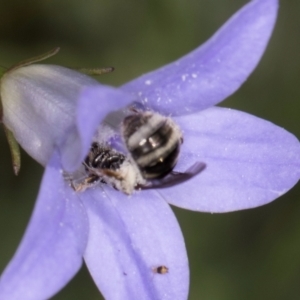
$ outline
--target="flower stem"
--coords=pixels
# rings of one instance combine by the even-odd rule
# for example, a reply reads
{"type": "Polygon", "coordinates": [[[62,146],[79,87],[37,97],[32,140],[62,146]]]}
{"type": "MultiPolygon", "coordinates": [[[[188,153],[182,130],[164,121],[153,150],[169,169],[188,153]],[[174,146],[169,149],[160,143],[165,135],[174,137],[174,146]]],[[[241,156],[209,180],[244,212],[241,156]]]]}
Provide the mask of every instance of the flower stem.
{"type": "Polygon", "coordinates": [[[4,75],[7,70],[7,68],[0,66],[0,78],[4,75]]]}
{"type": "Polygon", "coordinates": [[[12,160],[13,168],[15,175],[18,175],[21,165],[21,160],[20,149],[19,145],[14,136],[12,132],[3,124],[5,133],[6,135],[10,150],[12,156],[12,160]]]}

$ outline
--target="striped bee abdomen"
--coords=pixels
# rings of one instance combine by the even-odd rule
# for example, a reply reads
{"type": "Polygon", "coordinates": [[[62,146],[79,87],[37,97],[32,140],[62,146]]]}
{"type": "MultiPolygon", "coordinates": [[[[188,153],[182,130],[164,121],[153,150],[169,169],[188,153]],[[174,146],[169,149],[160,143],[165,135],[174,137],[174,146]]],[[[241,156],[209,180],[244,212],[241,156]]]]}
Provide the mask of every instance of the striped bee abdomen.
{"type": "Polygon", "coordinates": [[[178,127],[171,119],[155,113],[146,112],[132,115],[125,118],[123,124],[123,135],[127,148],[140,170],[144,179],[158,179],[163,177],[170,173],[176,164],[178,159],[182,137],[182,135],[178,127]]]}

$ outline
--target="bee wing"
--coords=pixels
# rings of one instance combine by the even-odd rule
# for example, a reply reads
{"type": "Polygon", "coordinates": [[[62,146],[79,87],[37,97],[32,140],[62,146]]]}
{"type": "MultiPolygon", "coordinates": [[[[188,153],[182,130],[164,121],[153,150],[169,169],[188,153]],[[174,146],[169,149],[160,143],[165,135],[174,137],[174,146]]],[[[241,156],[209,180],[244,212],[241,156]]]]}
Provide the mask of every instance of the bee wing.
{"type": "Polygon", "coordinates": [[[148,189],[167,188],[176,185],[180,184],[192,178],[197,175],[205,169],[206,165],[206,164],[201,162],[197,162],[194,164],[184,172],[178,172],[172,171],[169,175],[162,179],[148,182],[147,185],[139,186],[140,189],[148,189]]]}

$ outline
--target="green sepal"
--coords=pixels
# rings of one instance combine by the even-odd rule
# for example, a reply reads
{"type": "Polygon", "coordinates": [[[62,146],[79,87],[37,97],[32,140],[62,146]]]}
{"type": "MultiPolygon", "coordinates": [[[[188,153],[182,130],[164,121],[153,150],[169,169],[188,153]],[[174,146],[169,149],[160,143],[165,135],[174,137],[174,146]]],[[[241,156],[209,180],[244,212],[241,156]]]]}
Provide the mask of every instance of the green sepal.
{"type": "Polygon", "coordinates": [[[74,69],[76,70],[87,75],[94,76],[102,75],[103,74],[110,73],[114,71],[114,67],[105,67],[103,68],[78,68],[74,69]]]}
{"type": "Polygon", "coordinates": [[[61,48],[57,47],[41,55],[25,60],[20,62],[15,65],[11,66],[6,72],[10,72],[21,67],[27,66],[37,62],[42,61],[51,57],[58,53],[60,49],[61,48]]]}
{"type": "Polygon", "coordinates": [[[4,128],[4,129],[9,146],[12,158],[13,169],[16,176],[19,173],[21,165],[21,158],[20,149],[19,145],[14,136],[12,132],[3,124],[4,128]]]}
{"type": "Polygon", "coordinates": [[[7,70],[8,69],[1,66],[0,67],[0,80],[2,76],[6,73],[7,70]]]}

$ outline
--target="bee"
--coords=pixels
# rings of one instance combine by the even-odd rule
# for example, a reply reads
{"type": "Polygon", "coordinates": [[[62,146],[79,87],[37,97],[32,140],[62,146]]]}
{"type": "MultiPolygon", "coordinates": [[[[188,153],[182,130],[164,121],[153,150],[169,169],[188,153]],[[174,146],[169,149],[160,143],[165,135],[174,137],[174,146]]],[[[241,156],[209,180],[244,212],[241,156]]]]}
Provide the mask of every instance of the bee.
{"type": "Polygon", "coordinates": [[[155,273],[163,275],[169,272],[169,268],[163,265],[161,266],[157,266],[159,267],[152,268],[153,273],[155,273]]]}
{"type": "Polygon", "coordinates": [[[143,112],[135,111],[135,113],[125,117],[121,126],[121,134],[128,153],[127,155],[119,152],[106,145],[100,143],[94,142],[91,147],[90,151],[83,163],[88,176],[84,181],[73,187],[76,191],[82,191],[98,182],[109,184],[114,188],[126,194],[132,194],[134,190],[156,188],[163,188],[178,184],[190,179],[199,173],[205,168],[205,164],[201,163],[196,163],[185,172],[183,173],[173,171],[178,159],[183,138],[182,132],[172,119],[153,112],[143,112]]]}
{"type": "Polygon", "coordinates": [[[91,187],[98,183],[102,183],[111,185],[114,188],[127,194],[132,194],[133,191],[136,184],[144,184],[145,182],[138,171],[136,165],[131,162],[130,159],[123,154],[105,145],[94,142],[91,147],[90,151],[85,159],[83,163],[87,176],[84,180],[77,185],[73,183],[72,186],[76,192],[83,191],[90,187],[91,187]]]}

